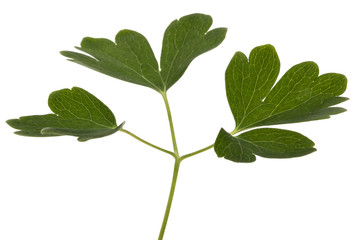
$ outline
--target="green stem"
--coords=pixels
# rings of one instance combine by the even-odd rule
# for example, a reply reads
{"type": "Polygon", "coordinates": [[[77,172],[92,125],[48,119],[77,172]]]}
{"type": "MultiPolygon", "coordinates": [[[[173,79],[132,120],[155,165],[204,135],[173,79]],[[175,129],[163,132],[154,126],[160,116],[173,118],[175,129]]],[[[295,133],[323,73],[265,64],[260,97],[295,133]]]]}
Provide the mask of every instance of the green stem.
{"type": "Polygon", "coordinates": [[[149,146],[166,153],[171,155],[171,156],[175,157],[175,154],[172,152],[164,149],[153,144],[148,142],[149,141],[143,140],[143,139],[128,131],[122,128],[122,129],[118,130],[125,133],[129,135],[143,143],[149,146]]]}
{"type": "Polygon", "coordinates": [[[178,147],[177,146],[174,128],[171,112],[166,92],[165,91],[162,95],[165,105],[168,117],[170,128],[173,146],[174,152],[175,162],[173,176],[170,191],[166,209],[163,220],[158,240],[162,240],[164,235],[170,211],[175,190],[177,178],[181,161],[179,155],[178,147]]]}
{"type": "Polygon", "coordinates": [[[173,146],[175,156],[178,157],[179,157],[178,147],[177,146],[175,134],[172,118],[171,112],[166,92],[164,93],[162,93],[163,99],[164,100],[167,112],[168,118],[169,123],[170,127],[171,134],[173,146]]]}
{"type": "Polygon", "coordinates": [[[180,162],[177,158],[175,161],[175,162],[172,180],[169,196],[166,209],[163,220],[159,236],[158,240],[162,240],[164,235],[168,219],[170,212],[171,207],[176,185],[179,169],[181,161],[180,162]]]}
{"type": "MultiPolygon", "coordinates": [[[[214,144],[208,146],[197,151],[184,155],[180,158],[176,140],[174,127],[170,108],[166,92],[161,93],[164,101],[168,117],[170,128],[174,152],[172,152],[157,146],[149,142],[122,128],[119,131],[123,132],[129,135],[143,143],[149,146],[166,153],[174,157],[175,159],[174,169],[170,191],[166,208],[158,240],[162,240],[164,235],[171,208],[172,203],[174,195],[177,179],[181,161],[185,159],[203,152],[208,150],[214,147],[214,144]]],[[[232,133],[233,134],[235,133],[235,129],[232,133]]]]}
{"type": "Polygon", "coordinates": [[[193,156],[208,150],[214,147],[214,144],[213,144],[211,145],[210,145],[197,151],[184,155],[181,158],[180,156],[180,161],[184,160],[185,159],[193,156]]]}

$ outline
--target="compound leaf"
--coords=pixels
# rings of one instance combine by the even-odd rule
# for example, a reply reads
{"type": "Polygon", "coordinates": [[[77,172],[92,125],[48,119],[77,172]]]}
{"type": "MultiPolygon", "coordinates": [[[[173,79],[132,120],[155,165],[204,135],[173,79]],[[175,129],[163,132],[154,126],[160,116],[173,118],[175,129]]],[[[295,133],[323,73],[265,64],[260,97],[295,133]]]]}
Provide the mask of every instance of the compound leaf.
{"type": "Polygon", "coordinates": [[[255,154],[266,158],[288,158],[304,156],[315,151],[314,144],[311,140],[299,133],[287,130],[271,128],[259,128],[261,129],[256,129],[245,132],[235,137],[228,133],[223,129],[221,129],[214,147],[218,157],[222,157],[235,162],[252,162],[256,160],[255,154]]]}
{"type": "Polygon", "coordinates": [[[114,115],[108,107],[93,95],[86,91],[78,87],[74,87],[71,89],[64,89],[56,91],[50,94],[48,102],[50,108],[54,114],[38,115],[27,116],[9,120],[7,122],[10,126],[18,130],[16,134],[24,136],[41,137],[54,136],[69,135],[78,137],[78,141],[85,141],[96,138],[107,136],[116,132],[122,127],[124,123],[117,125],[114,115]]]}
{"type": "Polygon", "coordinates": [[[334,106],[349,99],[340,96],[346,90],[347,80],[344,75],[336,73],[328,73],[319,76],[319,68],[315,62],[304,62],[296,65],[289,69],[275,85],[280,69],[280,62],[274,46],[264,45],[255,48],[251,51],[249,59],[241,52],[236,53],[230,62],[226,71],[225,78],[227,99],[235,121],[235,128],[231,134],[222,129],[218,135],[215,144],[215,150],[219,157],[223,157],[235,161],[250,162],[255,160],[255,155],[266,157],[291,157],[304,155],[313,151],[313,143],[308,139],[300,134],[284,130],[266,128],[249,131],[235,137],[231,136],[247,129],[262,126],[309,121],[324,119],[328,118],[332,115],[344,112],[344,108],[334,106]],[[295,144],[291,144],[291,139],[299,139],[295,144]],[[302,140],[305,145],[301,145],[302,140]]]}
{"type": "Polygon", "coordinates": [[[211,16],[200,14],[191,14],[174,21],[169,25],[164,34],[160,63],[161,69],[161,75],[167,90],[168,89],[179,80],[191,62],[198,56],[218,46],[224,40],[227,29],[225,28],[218,28],[208,31],[212,24],[212,20],[211,16]]]}
{"type": "Polygon", "coordinates": [[[61,51],[62,55],[69,58],[69,60],[107,75],[129,82],[149,87],[161,93],[166,92],[183,74],[192,60],[201,54],[214,48],[220,44],[225,38],[226,32],[226,28],[218,28],[207,32],[212,24],[212,19],[210,16],[201,14],[192,14],[173,21],[165,31],[161,56],[161,71],[150,45],[145,37],[139,33],[131,30],[122,30],[115,36],[115,42],[102,38],[93,38],[87,37],[82,40],[81,47],[75,47],[86,54],[79,53],[71,51],[61,51]]]}

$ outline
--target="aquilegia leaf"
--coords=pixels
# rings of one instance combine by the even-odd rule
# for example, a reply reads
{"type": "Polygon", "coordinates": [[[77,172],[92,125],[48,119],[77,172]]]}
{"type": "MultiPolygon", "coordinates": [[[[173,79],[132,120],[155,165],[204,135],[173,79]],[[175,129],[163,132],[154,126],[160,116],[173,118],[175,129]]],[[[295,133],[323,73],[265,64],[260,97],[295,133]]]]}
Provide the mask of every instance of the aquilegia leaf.
{"type": "Polygon", "coordinates": [[[114,115],[108,107],[93,95],[86,91],[78,87],[74,87],[71,89],[64,89],[56,91],[50,94],[48,102],[50,109],[56,114],[37,115],[21,117],[18,119],[13,119],[6,121],[10,126],[21,131],[14,132],[17,134],[25,136],[40,137],[54,136],[69,135],[78,137],[78,141],[86,141],[90,139],[98,138],[110,135],[118,131],[123,126],[124,122],[118,126],[117,125],[114,115]]]}
{"type": "Polygon", "coordinates": [[[212,20],[211,16],[202,14],[191,14],[174,21],[169,25],[165,32],[163,42],[160,65],[161,65],[161,75],[167,90],[178,81],[194,58],[218,46],[224,40],[227,30],[226,28],[218,28],[208,31],[212,24],[212,20]]]}
{"type": "MultiPolygon", "coordinates": [[[[347,98],[339,96],[346,90],[347,80],[345,76],[337,73],[328,73],[319,76],[319,69],[315,62],[304,62],[296,65],[286,72],[282,78],[274,85],[280,70],[280,62],[274,47],[270,45],[265,45],[254,48],[251,52],[248,60],[242,52],[237,52],[229,63],[225,76],[227,98],[236,124],[235,128],[232,134],[238,133],[246,129],[262,126],[316,120],[328,118],[332,115],[347,111],[343,108],[333,106],[347,100],[347,98]]],[[[265,151],[260,151],[254,150],[255,144],[244,141],[243,137],[246,132],[234,138],[223,130],[219,134],[215,144],[218,147],[214,149],[218,155],[234,161],[241,161],[248,162],[250,159],[255,160],[254,154],[265,157],[272,157],[278,155],[265,151]],[[232,153],[226,152],[226,142],[231,144],[232,153]],[[235,151],[234,148],[243,148],[235,151]],[[221,139],[222,144],[218,144],[221,139]]],[[[285,157],[295,157],[307,154],[311,152],[311,144],[307,144],[308,150],[297,152],[291,152],[285,157]]],[[[277,129],[268,129],[265,131],[280,131],[277,129]]],[[[300,133],[296,138],[304,137],[300,133]]],[[[263,146],[261,147],[265,149],[270,146],[263,146]]],[[[252,130],[247,133],[251,134],[252,130]]],[[[263,143],[267,145],[271,143],[263,143]]]]}
{"type": "Polygon", "coordinates": [[[213,22],[211,16],[200,14],[192,14],[173,21],[165,31],[161,56],[161,71],[150,45],[145,37],[139,33],[129,30],[122,30],[115,36],[115,42],[102,38],[93,38],[87,37],[82,40],[81,47],[77,47],[77,49],[84,52],[89,55],[70,51],[62,51],[61,54],[69,58],[69,60],[110,76],[129,82],[149,87],[159,92],[166,92],[183,74],[192,60],[201,54],[214,48],[220,44],[225,38],[226,32],[226,28],[218,28],[211,31],[207,32],[213,22]]]}

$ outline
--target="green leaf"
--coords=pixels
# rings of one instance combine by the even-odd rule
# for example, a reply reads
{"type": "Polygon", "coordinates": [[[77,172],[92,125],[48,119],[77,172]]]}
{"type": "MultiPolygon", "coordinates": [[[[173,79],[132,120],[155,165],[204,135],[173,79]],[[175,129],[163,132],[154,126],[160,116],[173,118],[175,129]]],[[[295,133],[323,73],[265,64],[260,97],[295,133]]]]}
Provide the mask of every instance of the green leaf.
{"type": "Polygon", "coordinates": [[[304,156],[315,151],[314,144],[311,140],[297,132],[286,130],[271,128],[259,128],[261,129],[256,129],[245,132],[235,137],[228,133],[223,129],[221,129],[214,147],[218,157],[222,157],[235,162],[252,162],[256,160],[255,154],[266,158],[287,158],[304,156]]]}
{"type": "Polygon", "coordinates": [[[346,91],[347,80],[344,75],[335,73],[328,73],[319,76],[319,69],[315,62],[304,62],[296,65],[286,72],[282,78],[273,86],[279,73],[280,67],[280,62],[274,47],[270,45],[263,45],[252,50],[248,60],[243,53],[237,52],[231,61],[226,71],[226,86],[227,98],[236,123],[235,132],[256,126],[290,123],[315,120],[328,118],[332,115],[346,111],[342,108],[330,108],[332,106],[340,103],[348,99],[343,97],[337,97],[346,91]]]}
{"type": "Polygon", "coordinates": [[[167,90],[168,89],[179,80],[191,62],[198,56],[216,47],[224,40],[227,29],[225,28],[218,28],[208,31],[212,24],[212,19],[210,16],[202,14],[191,14],[174,21],[169,25],[164,34],[160,65],[161,67],[161,75],[167,90]]]}
{"type": "Polygon", "coordinates": [[[110,40],[102,38],[93,38],[87,37],[82,40],[81,47],[76,48],[80,50],[90,55],[90,56],[83,54],[70,51],[62,51],[61,54],[66,57],[70,58],[69,60],[110,76],[129,82],[149,87],[159,92],[164,91],[165,88],[160,75],[158,63],[150,46],[150,45],[145,37],[139,33],[129,30],[122,30],[115,36],[115,43],[110,40]]]}
{"type": "Polygon", "coordinates": [[[50,109],[56,114],[37,115],[21,117],[18,119],[13,119],[6,121],[10,126],[21,131],[14,132],[17,134],[23,136],[42,137],[68,135],[78,137],[78,141],[86,141],[90,139],[98,138],[110,135],[122,128],[124,122],[118,126],[117,125],[114,115],[108,107],[93,95],[86,91],[78,87],[74,87],[71,89],[63,89],[50,94],[48,102],[50,109]]]}
{"type": "Polygon", "coordinates": [[[62,51],[61,54],[69,58],[69,60],[104,74],[129,82],[149,87],[161,93],[166,92],[183,74],[192,60],[201,54],[214,48],[220,44],[225,38],[226,32],[226,28],[218,28],[207,32],[212,24],[212,20],[210,16],[201,14],[192,14],[173,21],[165,31],[161,56],[161,72],[150,45],[144,36],[134,31],[128,30],[122,30],[115,36],[115,42],[102,38],[93,38],[87,37],[82,40],[81,47],[75,47],[86,54],[79,53],[71,51],[62,51]]]}
{"type": "Polygon", "coordinates": [[[304,62],[296,65],[286,72],[282,78],[275,84],[280,70],[280,62],[274,46],[266,45],[254,48],[249,55],[249,59],[241,52],[235,53],[226,71],[225,78],[227,99],[235,121],[235,128],[230,134],[221,129],[215,143],[215,150],[219,157],[224,157],[235,162],[250,162],[255,161],[255,155],[271,158],[281,158],[301,156],[315,151],[313,142],[300,134],[295,132],[268,128],[262,128],[246,132],[234,137],[233,135],[247,129],[262,126],[318,120],[328,118],[332,115],[344,112],[344,108],[334,106],[349,99],[339,96],[346,90],[347,80],[344,75],[335,73],[328,73],[319,76],[318,66],[313,62],[304,62]]]}

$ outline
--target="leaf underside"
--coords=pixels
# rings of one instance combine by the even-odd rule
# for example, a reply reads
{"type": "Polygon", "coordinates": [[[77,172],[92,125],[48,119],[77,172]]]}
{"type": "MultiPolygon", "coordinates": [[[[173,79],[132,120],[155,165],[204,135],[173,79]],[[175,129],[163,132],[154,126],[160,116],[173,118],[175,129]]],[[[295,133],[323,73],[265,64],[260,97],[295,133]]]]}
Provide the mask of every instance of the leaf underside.
{"type": "Polygon", "coordinates": [[[50,108],[54,114],[39,115],[25,116],[18,119],[11,119],[6,122],[12,127],[19,130],[15,133],[22,136],[43,137],[68,135],[78,137],[78,141],[85,141],[110,135],[118,131],[123,126],[124,122],[118,126],[117,125],[115,117],[109,108],[97,98],[88,92],[78,87],[74,87],[71,89],[63,89],[50,94],[48,102],[50,108]]]}
{"type": "Polygon", "coordinates": [[[105,74],[125,81],[144,86],[149,87],[159,92],[166,92],[172,85],[176,83],[183,74],[194,58],[216,47],[224,40],[226,33],[226,28],[219,28],[208,31],[213,22],[210,16],[202,14],[191,14],[174,21],[169,25],[164,34],[160,63],[160,68],[149,43],[145,37],[139,33],[131,30],[122,30],[115,36],[115,42],[102,38],[93,38],[87,37],[82,40],[81,47],[76,48],[86,54],[69,51],[62,51],[61,54],[69,58],[69,60],[89,68],[105,74]]]}
{"type": "MultiPolygon", "coordinates": [[[[328,73],[319,76],[319,68],[315,62],[303,62],[292,67],[276,82],[280,69],[280,62],[274,46],[265,45],[254,48],[249,55],[249,60],[242,52],[237,52],[230,62],[226,71],[225,78],[227,99],[235,121],[235,128],[232,135],[251,128],[263,126],[319,120],[328,118],[332,115],[344,112],[344,108],[334,106],[348,99],[340,96],[346,90],[347,80],[344,75],[335,73],[328,73]]],[[[254,154],[264,157],[298,157],[312,152],[312,147],[308,139],[298,133],[296,137],[308,143],[304,151],[289,151],[288,155],[278,155],[265,151],[257,151],[252,138],[246,142],[243,135],[252,134],[254,130],[241,134],[235,137],[221,129],[215,143],[215,150],[219,157],[224,157],[232,161],[243,162],[255,161],[254,154]],[[231,150],[226,144],[231,145],[231,150]]],[[[266,136],[275,136],[280,129],[265,128],[267,132],[266,136]]],[[[285,149],[290,148],[297,150],[293,144],[286,145],[286,141],[282,143],[285,149]]],[[[269,143],[263,143],[270,146],[274,144],[273,138],[269,143]]],[[[257,131],[262,131],[260,127],[257,131]]]]}

